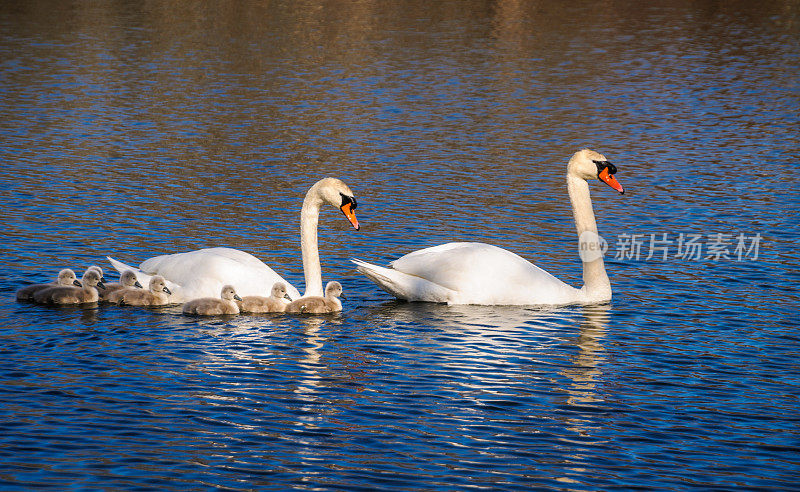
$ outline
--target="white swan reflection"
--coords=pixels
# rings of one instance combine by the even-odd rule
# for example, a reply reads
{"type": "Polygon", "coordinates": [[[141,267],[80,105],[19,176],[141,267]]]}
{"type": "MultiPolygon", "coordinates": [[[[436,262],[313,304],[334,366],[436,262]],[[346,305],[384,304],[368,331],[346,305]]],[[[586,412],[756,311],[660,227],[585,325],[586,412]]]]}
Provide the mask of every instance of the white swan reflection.
{"type": "Polygon", "coordinates": [[[481,361],[497,364],[505,362],[509,364],[505,374],[488,374],[484,371],[476,371],[474,377],[483,381],[482,390],[492,392],[492,386],[497,385],[504,390],[503,381],[516,374],[525,374],[526,380],[547,379],[551,385],[561,390],[568,405],[584,405],[603,400],[597,391],[597,381],[602,378],[602,363],[605,359],[605,350],[602,344],[609,320],[610,304],[576,307],[539,307],[448,305],[424,303],[408,303],[393,301],[368,309],[363,318],[392,325],[395,329],[393,336],[397,339],[404,335],[395,330],[404,326],[410,327],[408,343],[431,347],[438,352],[446,351],[453,355],[441,362],[448,367],[458,366],[466,374],[481,361]],[[541,364],[549,365],[563,353],[565,345],[573,344],[578,351],[568,359],[569,364],[557,373],[570,381],[566,387],[563,379],[550,376],[541,371],[541,364]]]}
{"type": "Polygon", "coordinates": [[[605,338],[609,317],[610,305],[583,306],[583,316],[578,325],[578,333],[575,340],[575,344],[579,350],[576,355],[571,358],[572,365],[563,369],[560,373],[572,381],[571,385],[564,389],[568,395],[567,403],[571,405],[580,405],[591,404],[602,400],[596,390],[597,382],[602,375],[601,363],[605,360],[605,350],[601,342],[605,338]]]}
{"type": "Polygon", "coordinates": [[[310,395],[316,392],[320,382],[320,361],[322,357],[320,350],[322,350],[328,337],[320,336],[320,327],[325,323],[325,319],[321,317],[313,316],[300,319],[303,326],[303,333],[305,340],[305,346],[301,347],[305,355],[297,361],[300,372],[304,377],[299,380],[297,385],[293,392],[299,395],[310,395]]]}

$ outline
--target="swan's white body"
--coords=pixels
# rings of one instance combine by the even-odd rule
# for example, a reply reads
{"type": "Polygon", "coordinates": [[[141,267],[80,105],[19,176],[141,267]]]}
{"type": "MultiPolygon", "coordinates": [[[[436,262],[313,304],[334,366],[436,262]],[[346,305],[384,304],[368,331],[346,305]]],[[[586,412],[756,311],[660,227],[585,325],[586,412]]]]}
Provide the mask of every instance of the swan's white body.
{"type": "MultiPolygon", "coordinates": [[[[381,267],[358,260],[353,260],[359,270],[383,289],[398,298],[410,301],[423,301],[453,304],[506,305],[545,305],[590,304],[611,300],[611,288],[601,254],[588,256],[583,263],[584,286],[579,289],[570,286],[516,254],[490,244],[455,242],[419,250],[408,254],[390,263],[390,268],[381,267]]],[[[583,241],[588,237],[597,238],[597,229],[586,179],[597,178],[601,163],[609,164],[601,154],[585,149],[573,155],[568,167],[567,183],[578,234],[583,241]]],[[[622,187],[606,172],[602,179],[622,193],[622,187]]]]}
{"type": "MultiPolygon", "coordinates": [[[[301,297],[299,291],[271,268],[253,255],[233,248],[218,247],[154,257],[142,262],[139,268],[129,266],[110,257],[106,257],[117,271],[132,270],[143,285],[154,275],[160,275],[166,279],[167,286],[173,293],[172,301],[183,302],[206,297],[218,297],[223,286],[232,285],[240,296],[254,296],[269,292],[275,283],[280,282],[286,284],[286,291],[293,300],[301,297]]],[[[306,286],[305,295],[323,295],[321,269],[317,243],[317,229],[320,206],[325,203],[329,203],[343,210],[357,229],[358,224],[349,206],[345,212],[345,196],[353,203],[352,191],[340,180],[333,178],[325,178],[313,185],[306,195],[301,212],[301,244],[306,286]]]]}
{"type": "Polygon", "coordinates": [[[456,304],[509,305],[544,304],[565,304],[574,294],[575,289],[523,258],[509,251],[492,245],[481,243],[455,242],[415,251],[391,262],[391,268],[384,268],[353,259],[359,270],[385,290],[399,298],[411,301],[424,301],[456,304]]]}
{"type": "Polygon", "coordinates": [[[231,248],[218,247],[197,250],[188,252],[157,256],[144,261],[138,269],[108,257],[114,268],[120,271],[133,270],[139,282],[145,285],[153,275],[160,275],[166,279],[168,288],[173,292],[175,298],[182,302],[205,297],[218,297],[223,285],[230,284],[244,295],[259,295],[270,289],[277,282],[287,283],[287,292],[294,298],[300,298],[299,292],[267,265],[251,254],[231,248]]]}

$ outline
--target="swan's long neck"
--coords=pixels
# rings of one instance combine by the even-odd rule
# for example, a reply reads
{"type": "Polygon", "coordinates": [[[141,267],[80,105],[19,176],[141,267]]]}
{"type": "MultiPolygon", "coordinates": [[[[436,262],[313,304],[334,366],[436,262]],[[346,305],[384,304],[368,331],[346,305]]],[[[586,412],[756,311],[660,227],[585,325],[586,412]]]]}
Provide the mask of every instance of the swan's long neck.
{"type": "Polygon", "coordinates": [[[317,233],[320,208],[323,202],[319,195],[317,186],[313,186],[307,194],[304,200],[301,212],[301,247],[305,281],[305,291],[304,296],[323,296],[322,275],[318,247],[318,237],[317,233]]]}
{"type": "MultiPolygon", "coordinates": [[[[579,241],[585,241],[592,238],[592,233],[595,240],[599,237],[594,213],[591,201],[588,182],[584,179],[568,174],[567,179],[568,190],[571,203],[579,241]]],[[[589,261],[583,261],[583,278],[584,284],[583,291],[587,301],[596,301],[609,300],[611,296],[611,285],[605,269],[602,254],[597,254],[589,261]]]]}

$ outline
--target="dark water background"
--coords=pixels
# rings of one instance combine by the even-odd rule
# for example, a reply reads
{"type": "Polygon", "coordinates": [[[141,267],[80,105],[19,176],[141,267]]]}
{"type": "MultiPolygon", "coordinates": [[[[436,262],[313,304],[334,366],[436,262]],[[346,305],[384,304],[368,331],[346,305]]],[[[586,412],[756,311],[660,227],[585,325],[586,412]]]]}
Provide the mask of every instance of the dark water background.
{"type": "Polygon", "coordinates": [[[800,167],[800,4],[796,2],[444,2],[135,2],[11,2],[0,5],[0,259],[0,489],[193,490],[313,489],[370,490],[696,488],[796,490],[800,471],[800,368],[798,227],[800,167]],[[17,288],[52,277],[65,265],[80,270],[110,254],[133,264],[160,253],[223,245],[255,253],[296,285],[302,285],[298,234],[299,210],[306,188],[328,174],[345,180],[357,193],[362,231],[354,232],[335,209],[323,212],[320,233],[324,278],[341,280],[349,297],[342,315],[325,319],[267,316],[204,321],[180,316],[178,309],[54,309],[14,302],[17,288]],[[592,188],[598,226],[610,245],[607,266],[616,296],[610,305],[549,310],[520,307],[459,307],[395,302],[352,269],[348,257],[384,262],[412,250],[452,240],[482,240],[517,252],[574,286],[580,282],[580,265],[563,175],[568,156],[586,145],[602,152],[618,166],[624,197],[597,183],[592,188]],[[677,257],[680,234],[702,244],[700,258],[677,257]],[[667,255],[648,257],[651,238],[665,234],[667,255]],[[638,260],[625,242],[635,234],[643,243],[638,260]],[[710,254],[715,237],[728,258],[710,254]],[[752,250],[735,255],[738,237],[752,250]]]}

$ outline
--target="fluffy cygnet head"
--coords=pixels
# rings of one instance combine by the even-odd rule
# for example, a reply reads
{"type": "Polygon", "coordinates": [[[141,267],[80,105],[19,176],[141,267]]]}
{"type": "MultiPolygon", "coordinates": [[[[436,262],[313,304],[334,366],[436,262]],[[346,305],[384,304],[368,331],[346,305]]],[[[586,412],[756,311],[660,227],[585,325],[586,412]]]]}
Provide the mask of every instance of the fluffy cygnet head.
{"type": "Polygon", "coordinates": [[[157,275],[152,277],[149,283],[149,290],[153,293],[164,292],[171,295],[171,291],[167,288],[164,277],[157,275]]]}
{"type": "Polygon", "coordinates": [[[57,279],[58,285],[65,286],[77,286],[79,287],[83,285],[77,280],[76,275],[73,270],[69,269],[62,269],[59,273],[57,279]]]}
{"type": "Polygon", "coordinates": [[[235,290],[233,286],[229,285],[226,285],[222,288],[220,296],[224,300],[232,301],[235,300],[241,301],[242,299],[238,295],[235,290]]]}
{"type": "Polygon", "coordinates": [[[106,279],[104,277],[104,273],[101,267],[100,267],[96,265],[89,265],[91,266],[87,267],[86,272],[90,271],[91,270],[95,270],[99,274],[101,281],[102,282],[106,282],[106,279]]]}
{"type": "Polygon", "coordinates": [[[277,299],[282,299],[284,298],[291,301],[291,297],[287,293],[286,285],[282,282],[278,282],[273,285],[271,292],[271,296],[277,299]]]}
{"type": "Polygon", "coordinates": [[[135,274],[132,270],[125,270],[120,276],[120,282],[123,286],[127,287],[131,287],[142,288],[142,286],[139,282],[135,274]]]}
{"type": "Polygon", "coordinates": [[[81,284],[85,287],[95,287],[104,288],[101,274],[95,270],[91,269],[86,271],[83,275],[81,280],[81,284]]]}
{"type": "Polygon", "coordinates": [[[337,281],[331,281],[326,285],[325,292],[325,297],[340,297],[347,299],[343,294],[343,289],[341,284],[337,281]]]}

